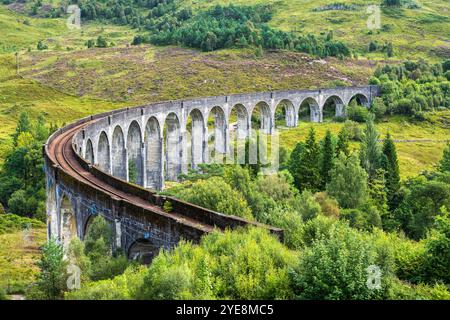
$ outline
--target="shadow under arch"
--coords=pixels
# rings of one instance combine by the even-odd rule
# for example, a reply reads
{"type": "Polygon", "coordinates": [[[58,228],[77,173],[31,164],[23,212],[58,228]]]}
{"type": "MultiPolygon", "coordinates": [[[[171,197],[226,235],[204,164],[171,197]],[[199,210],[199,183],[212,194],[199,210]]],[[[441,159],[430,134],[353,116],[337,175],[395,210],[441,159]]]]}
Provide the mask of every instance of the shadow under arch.
{"type": "Polygon", "coordinates": [[[331,95],[333,96],[328,97],[325,102],[322,110],[323,116],[323,120],[329,119],[333,119],[339,117],[341,117],[345,115],[344,104],[342,98],[336,95],[331,95]]]}
{"type": "Polygon", "coordinates": [[[85,158],[87,162],[93,165],[95,160],[94,157],[94,152],[93,145],[91,139],[88,139],[86,143],[85,158]]]}
{"type": "Polygon", "coordinates": [[[106,172],[109,173],[110,171],[110,147],[108,139],[106,132],[102,131],[99,138],[97,154],[97,159],[98,165],[101,170],[106,172]]]}
{"type": "Polygon", "coordinates": [[[152,261],[158,254],[161,248],[161,247],[154,244],[148,239],[141,238],[134,241],[130,246],[127,253],[127,257],[131,260],[139,261],[139,262],[144,264],[149,265],[152,261]]]}
{"type": "Polygon", "coordinates": [[[315,99],[311,97],[307,97],[300,103],[299,110],[299,119],[305,121],[316,122],[320,122],[320,109],[318,103],[315,99]]]}
{"type": "Polygon", "coordinates": [[[284,125],[287,127],[294,127],[295,125],[295,108],[293,102],[288,99],[282,99],[277,105],[275,109],[275,124],[284,120],[284,125]]]}

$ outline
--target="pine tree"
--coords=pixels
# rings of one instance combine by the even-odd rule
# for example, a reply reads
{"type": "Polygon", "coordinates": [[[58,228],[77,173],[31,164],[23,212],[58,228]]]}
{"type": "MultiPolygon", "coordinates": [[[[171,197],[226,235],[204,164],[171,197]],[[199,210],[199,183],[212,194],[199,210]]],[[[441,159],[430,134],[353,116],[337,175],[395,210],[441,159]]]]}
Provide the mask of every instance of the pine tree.
{"type": "Polygon", "coordinates": [[[379,134],[375,127],[373,114],[369,114],[366,122],[366,126],[364,130],[364,134],[363,139],[361,146],[360,155],[361,164],[368,174],[370,180],[374,178],[377,169],[381,168],[382,151],[378,142],[379,134]]]}
{"type": "Polygon", "coordinates": [[[305,142],[305,147],[300,158],[299,171],[297,172],[299,183],[300,190],[308,189],[312,192],[316,192],[320,190],[321,182],[319,168],[319,160],[320,152],[318,143],[316,141],[315,132],[313,128],[311,128],[308,136],[305,142]]]}
{"type": "Polygon", "coordinates": [[[22,112],[19,117],[18,123],[14,134],[13,135],[13,140],[15,145],[17,145],[17,140],[19,135],[24,132],[31,132],[31,123],[27,113],[26,112],[22,112]]]}
{"type": "Polygon", "coordinates": [[[450,171],[450,143],[448,143],[446,148],[444,149],[443,156],[439,164],[438,169],[441,172],[446,172],[450,171]]]}
{"type": "Polygon", "coordinates": [[[347,156],[350,154],[349,147],[349,136],[348,131],[344,128],[342,128],[338,135],[338,140],[336,148],[336,156],[339,156],[340,153],[342,153],[347,156]]]}
{"type": "Polygon", "coordinates": [[[395,210],[398,207],[399,203],[398,193],[400,188],[400,179],[399,168],[396,150],[395,145],[389,133],[386,137],[383,144],[383,156],[382,166],[385,172],[385,181],[387,197],[388,206],[391,211],[395,210]]]}
{"type": "Polygon", "coordinates": [[[305,148],[305,146],[304,142],[298,142],[295,147],[290,156],[288,165],[288,169],[294,179],[294,184],[299,190],[300,188],[300,182],[299,178],[300,166],[302,158],[302,155],[305,148]]]}
{"type": "Polygon", "coordinates": [[[330,180],[330,171],[333,166],[334,155],[335,153],[332,138],[331,132],[327,129],[326,135],[323,141],[321,153],[322,156],[321,161],[321,166],[320,170],[322,182],[322,190],[325,189],[326,185],[330,180]]]}

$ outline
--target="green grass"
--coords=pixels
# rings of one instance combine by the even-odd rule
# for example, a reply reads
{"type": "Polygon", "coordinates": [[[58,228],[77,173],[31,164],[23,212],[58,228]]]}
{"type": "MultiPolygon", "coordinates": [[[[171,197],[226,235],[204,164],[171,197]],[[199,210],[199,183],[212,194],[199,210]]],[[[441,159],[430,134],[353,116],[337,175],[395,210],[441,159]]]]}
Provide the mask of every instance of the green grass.
{"type": "Polygon", "coordinates": [[[39,269],[36,264],[40,256],[39,247],[45,243],[46,239],[46,231],[45,224],[41,222],[8,214],[9,215],[0,215],[0,288],[4,289],[8,294],[23,293],[30,284],[34,281],[39,269]],[[31,225],[26,234],[24,229],[29,222],[31,225]]]}

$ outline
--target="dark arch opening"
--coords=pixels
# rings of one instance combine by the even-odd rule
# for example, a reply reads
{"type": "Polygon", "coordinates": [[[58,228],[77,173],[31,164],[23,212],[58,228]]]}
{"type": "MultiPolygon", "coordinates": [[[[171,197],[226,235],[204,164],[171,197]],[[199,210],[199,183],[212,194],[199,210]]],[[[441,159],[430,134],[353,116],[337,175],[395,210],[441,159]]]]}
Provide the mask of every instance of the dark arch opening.
{"type": "Polygon", "coordinates": [[[211,110],[209,114],[207,123],[208,129],[208,138],[209,160],[214,163],[223,163],[224,159],[223,158],[227,151],[226,148],[226,121],[225,114],[222,108],[218,106],[214,106],[211,110]]]}
{"type": "Polygon", "coordinates": [[[92,141],[89,138],[86,143],[85,158],[85,160],[91,164],[94,164],[94,153],[92,141]]]}
{"type": "Polygon", "coordinates": [[[263,133],[267,134],[270,132],[271,126],[271,113],[269,105],[265,102],[261,101],[262,102],[257,103],[252,111],[251,120],[251,126],[253,130],[260,131],[263,133]]]}
{"type": "Polygon", "coordinates": [[[103,131],[102,131],[99,138],[97,155],[97,159],[98,165],[101,170],[106,172],[109,173],[110,171],[110,148],[108,139],[107,134],[103,131]]]}
{"type": "Polygon", "coordinates": [[[365,107],[369,107],[369,101],[367,97],[364,95],[359,93],[355,95],[349,100],[349,106],[352,105],[360,105],[365,107]]]}
{"type": "Polygon", "coordinates": [[[286,99],[283,99],[277,106],[275,110],[275,121],[276,127],[284,126],[289,127],[294,127],[295,125],[295,109],[294,105],[290,100],[286,99]]]}
{"type": "Polygon", "coordinates": [[[301,102],[299,109],[299,119],[300,121],[311,122],[319,122],[320,120],[320,113],[319,106],[317,102],[314,98],[308,97],[301,102]]]}
{"type": "Polygon", "coordinates": [[[335,120],[336,118],[344,116],[344,106],[343,102],[341,98],[335,95],[333,96],[328,97],[324,104],[323,109],[323,119],[324,121],[329,120],[327,121],[335,120]]]}
{"type": "Polygon", "coordinates": [[[128,258],[132,260],[138,261],[143,264],[148,265],[152,262],[153,258],[156,257],[160,250],[160,247],[153,244],[150,240],[142,238],[137,240],[133,242],[128,251],[128,258]]]}

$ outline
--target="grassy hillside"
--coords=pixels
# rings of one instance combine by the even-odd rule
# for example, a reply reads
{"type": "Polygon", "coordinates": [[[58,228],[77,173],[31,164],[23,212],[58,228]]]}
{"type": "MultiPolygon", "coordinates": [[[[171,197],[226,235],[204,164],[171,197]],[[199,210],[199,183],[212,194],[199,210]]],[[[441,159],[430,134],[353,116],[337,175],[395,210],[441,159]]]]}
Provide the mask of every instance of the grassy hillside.
{"type": "MultiPolygon", "coordinates": [[[[275,10],[274,17],[269,24],[273,27],[286,31],[317,34],[333,30],[336,38],[350,44],[361,52],[365,50],[371,41],[375,41],[379,43],[392,42],[396,50],[396,57],[401,59],[423,57],[433,58],[450,56],[450,47],[448,42],[450,37],[450,13],[447,0],[406,0],[402,2],[406,5],[400,8],[381,8],[381,30],[370,33],[367,27],[367,21],[369,14],[365,12],[368,5],[380,3],[382,1],[362,0],[337,0],[333,1],[321,0],[196,0],[183,0],[183,4],[187,7],[192,7],[198,10],[213,6],[217,4],[238,4],[242,5],[265,4],[272,4],[275,10]],[[332,4],[345,4],[355,8],[350,10],[333,10],[326,7],[332,4]]],[[[380,53],[367,55],[371,58],[379,58],[384,56],[380,53]]]]}

